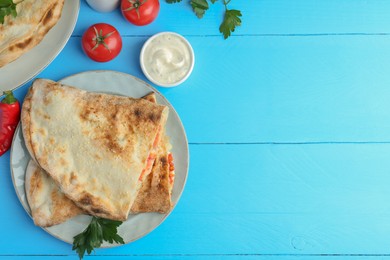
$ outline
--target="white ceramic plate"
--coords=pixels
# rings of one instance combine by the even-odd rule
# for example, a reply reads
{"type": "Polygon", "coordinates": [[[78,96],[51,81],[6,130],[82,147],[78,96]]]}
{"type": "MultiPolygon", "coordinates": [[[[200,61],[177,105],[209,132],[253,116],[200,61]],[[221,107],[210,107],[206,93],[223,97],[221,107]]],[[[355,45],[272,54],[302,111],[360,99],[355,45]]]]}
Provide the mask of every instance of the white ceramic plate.
{"type": "Polygon", "coordinates": [[[60,52],[66,44],[72,33],[76,23],[80,6],[79,0],[65,0],[65,1],[61,17],[55,26],[48,32],[40,43],[32,49],[24,54],[16,60],[8,64],[0,69],[0,78],[1,82],[0,87],[0,92],[14,89],[22,85],[35,76],[51,63],[51,62],[60,52]]]}
{"type": "MultiPolygon", "coordinates": [[[[176,176],[172,194],[172,199],[173,205],[176,205],[183,191],[187,177],[189,162],[189,157],[188,144],[185,132],[179,116],[169,102],[158,92],[148,84],[141,80],[130,75],[118,72],[110,71],[90,71],[74,75],[60,80],[61,83],[77,87],[89,91],[124,95],[139,98],[153,91],[156,95],[158,103],[169,107],[169,115],[166,127],[167,134],[170,138],[173,147],[172,151],[174,159],[176,176]]],[[[30,158],[28,151],[25,146],[21,129],[19,125],[16,131],[11,149],[11,170],[14,187],[20,201],[27,213],[31,216],[31,212],[27,200],[24,186],[26,169],[30,158]]],[[[128,219],[119,227],[118,231],[126,243],[134,241],[149,233],[165,220],[168,214],[150,213],[143,213],[136,215],[130,215],[128,219]]],[[[74,236],[80,233],[86,228],[90,221],[90,217],[85,215],[80,215],[61,224],[47,228],[43,228],[50,234],[64,241],[72,244],[74,236]]],[[[118,245],[105,243],[102,247],[110,247],[118,245]]]]}

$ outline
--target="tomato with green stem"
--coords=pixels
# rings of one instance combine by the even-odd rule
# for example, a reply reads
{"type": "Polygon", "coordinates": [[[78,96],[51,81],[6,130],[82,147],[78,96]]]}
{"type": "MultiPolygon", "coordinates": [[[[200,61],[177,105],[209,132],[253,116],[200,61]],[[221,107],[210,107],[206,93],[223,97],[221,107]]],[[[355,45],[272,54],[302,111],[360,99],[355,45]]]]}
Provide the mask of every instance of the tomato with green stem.
{"type": "Polygon", "coordinates": [[[135,25],[140,26],[146,25],[150,23],[155,20],[158,15],[160,8],[159,0],[121,0],[121,7],[122,13],[126,20],[135,25]]]}
{"type": "Polygon", "coordinates": [[[106,62],[111,60],[115,58],[120,52],[122,48],[122,39],[118,30],[114,27],[108,24],[104,23],[99,23],[91,26],[86,30],[82,37],[82,47],[87,56],[93,60],[99,62],[106,62]]]}

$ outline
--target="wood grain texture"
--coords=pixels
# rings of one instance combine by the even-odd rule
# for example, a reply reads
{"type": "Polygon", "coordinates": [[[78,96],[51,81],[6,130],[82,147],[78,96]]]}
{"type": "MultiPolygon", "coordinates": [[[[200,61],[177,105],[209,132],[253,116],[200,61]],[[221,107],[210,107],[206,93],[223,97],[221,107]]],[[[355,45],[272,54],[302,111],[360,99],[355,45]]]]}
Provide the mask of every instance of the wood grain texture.
{"type": "MultiPolygon", "coordinates": [[[[272,37],[246,37],[231,38],[228,45],[221,47],[219,42],[211,38],[188,37],[196,53],[196,63],[193,73],[188,80],[179,87],[170,89],[159,88],[177,110],[182,119],[191,143],[248,143],[355,142],[390,142],[390,115],[388,106],[390,98],[390,75],[385,68],[390,67],[390,38],[385,36],[272,37]]],[[[124,38],[124,48],[116,59],[107,63],[97,63],[89,59],[82,53],[79,37],[73,37],[65,49],[47,69],[38,76],[56,80],[72,74],[87,70],[106,69],[122,71],[146,80],[139,66],[139,50],[148,37],[136,37],[124,38]],[[71,62],[72,57],[77,57],[77,62],[71,62]]],[[[20,96],[24,95],[26,87],[15,92],[20,96]]]]}
{"type": "MultiPolygon", "coordinates": [[[[390,176],[390,72],[390,2],[385,0],[364,0],[294,1],[278,0],[232,1],[231,7],[243,10],[243,25],[225,42],[217,30],[224,10],[217,2],[202,20],[198,20],[187,3],[169,5],[162,1],[160,15],[153,24],[138,28],[126,22],[118,10],[108,14],[95,13],[82,0],[79,19],[72,37],[60,55],[38,76],[55,80],[83,71],[105,69],[122,71],[146,80],[139,66],[139,50],[149,36],[161,31],[174,31],[185,35],[192,45],[196,55],[196,64],[192,76],[179,87],[170,89],[158,88],[174,106],[182,119],[190,142],[191,163],[188,182],[182,198],[170,217],[151,234],[131,244],[116,248],[97,250],[94,259],[339,259],[390,259],[390,176]],[[87,27],[98,22],[107,22],[117,27],[123,37],[123,50],[115,60],[107,63],[97,63],[88,59],[81,50],[81,36],[87,27]]],[[[70,246],[56,239],[34,225],[20,204],[13,188],[10,173],[8,152],[0,158],[0,221],[3,225],[0,237],[0,259],[77,259],[70,246]]],[[[17,99],[23,100],[29,83],[15,91],[17,99]]]]}
{"type": "MultiPolygon", "coordinates": [[[[388,14],[390,3],[385,0],[330,0],[326,1],[304,0],[287,1],[283,0],[265,0],[241,1],[235,0],[228,6],[232,9],[240,9],[243,14],[241,27],[233,34],[238,37],[246,35],[269,34],[273,35],[308,34],[320,35],[325,34],[390,34],[389,28],[390,18],[388,14]]],[[[218,2],[211,6],[202,19],[198,19],[193,13],[188,0],[184,0],[178,4],[167,4],[164,0],[160,0],[161,8],[159,15],[155,21],[149,25],[141,27],[134,26],[121,17],[120,10],[116,10],[111,13],[98,13],[93,11],[85,2],[81,0],[81,14],[74,33],[76,35],[82,35],[86,28],[94,23],[105,22],[113,25],[124,35],[150,35],[162,31],[172,30],[187,36],[196,35],[201,37],[213,35],[220,36],[218,29],[223,17],[223,5],[218,2]]],[[[223,42],[222,35],[219,40],[223,42]]],[[[224,46],[229,45],[225,42],[224,46]]]]}
{"type": "MultiPolygon", "coordinates": [[[[182,198],[170,217],[154,231],[147,236],[131,244],[116,248],[97,250],[97,254],[111,255],[142,254],[162,255],[201,254],[211,255],[262,254],[390,254],[386,241],[390,241],[390,205],[388,201],[390,194],[387,182],[390,165],[390,145],[382,144],[348,145],[190,145],[192,163],[187,184],[182,198]]],[[[70,254],[70,246],[53,238],[41,229],[34,226],[17,199],[11,183],[10,176],[2,174],[0,178],[0,206],[7,209],[0,217],[0,223],[12,223],[12,232],[7,232],[7,237],[2,236],[0,242],[8,246],[3,247],[0,255],[49,255],[53,254],[66,255],[70,254]]]]}
{"type": "MultiPolygon", "coordinates": [[[[283,260],[289,259],[298,260],[306,260],[310,259],[319,260],[337,260],[344,259],[348,260],[363,259],[373,260],[380,259],[390,259],[390,256],[386,255],[299,255],[295,254],[289,255],[285,255],[249,254],[237,254],[209,255],[205,254],[193,255],[188,255],[184,254],[176,255],[171,254],[169,255],[153,255],[149,254],[139,255],[132,254],[122,255],[97,255],[95,254],[91,256],[87,256],[83,259],[102,259],[106,260],[115,259],[160,259],[164,260],[173,259],[183,259],[187,260],[194,259],[204,259],[208,260],[221,259],[260,259],[283,260]]],[[[74,259],[78,258],[74,255],[16,255],[10,256],[2,256],[2,260],[15,259],[19,260],[42,259],[67,259],[65,260],[74,259]]]]}

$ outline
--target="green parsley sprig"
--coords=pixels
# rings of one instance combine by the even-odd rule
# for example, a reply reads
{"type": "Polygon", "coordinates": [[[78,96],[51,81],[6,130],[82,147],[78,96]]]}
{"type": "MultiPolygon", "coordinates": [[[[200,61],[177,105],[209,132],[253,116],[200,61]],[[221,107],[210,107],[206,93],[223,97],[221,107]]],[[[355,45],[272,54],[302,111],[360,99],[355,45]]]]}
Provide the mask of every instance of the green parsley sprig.
{"type": "Polygon", "coordinates": [[[0,23],[3,24],[6,16],[11,15],[14,17],[18,16],[17,15],[16,7],[17,3],[15,3],[11,0],[0,0],[0,23]]]}
{"type": "MultiPolygon", "coordinates": [[[[225,40],[230,36],[232,32],[234,32],[236,27],[241,25],[241,20],[242,14],[240,10],[228,9],[228,6],[231,0],[222,0],[225,10],[224,18],[218,30],[223,34],[225,40]]],[[[207,10],[209,9],[209,5],[208,1],[213,4],[218,0],[190,0],[190,4],[192,7],[194,12],[198,18],[202,18],[207,10]]],[[[177,3],[183,0],[166,0],[167,3],[177,3]]]]}
{"type": "Polygon", "coordinates": [[[99,248],[102,244],[104,240],[112,244],[114,242],[124,244],[124,240],[121,236],[117,234],[117,229],[122,223],[121,221],[117,221],[100,218],[96,217],[92,217],[91,221],[87,228],[81,233],[75,236],[74,238],[72,250],[76,250],[78,254],[80,259],[82,259],[86,250],[89,255],[95,248],[99,248]]]}

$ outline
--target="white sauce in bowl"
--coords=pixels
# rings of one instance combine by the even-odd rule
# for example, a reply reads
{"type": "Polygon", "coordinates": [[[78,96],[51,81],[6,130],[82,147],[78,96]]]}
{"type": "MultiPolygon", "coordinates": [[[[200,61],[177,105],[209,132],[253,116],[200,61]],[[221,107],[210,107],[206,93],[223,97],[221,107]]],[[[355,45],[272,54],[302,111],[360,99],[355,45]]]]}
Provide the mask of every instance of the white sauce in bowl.
{"type": "Polygon", "coordinates": [[[183,37],[175,33],[168,32],[164,32],[151,37],[145,44],[141,52],[141,66],[144,73],[149,80],[160,86],[174,86],[180,84],[188,77],[192,70],[194,63],[194,56],[192,48],[188,41],[183,37]]]}

